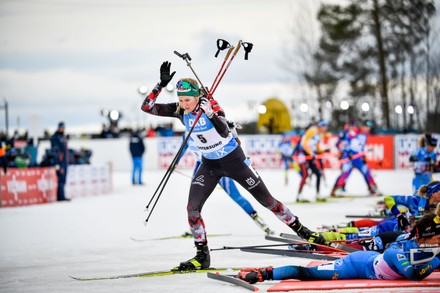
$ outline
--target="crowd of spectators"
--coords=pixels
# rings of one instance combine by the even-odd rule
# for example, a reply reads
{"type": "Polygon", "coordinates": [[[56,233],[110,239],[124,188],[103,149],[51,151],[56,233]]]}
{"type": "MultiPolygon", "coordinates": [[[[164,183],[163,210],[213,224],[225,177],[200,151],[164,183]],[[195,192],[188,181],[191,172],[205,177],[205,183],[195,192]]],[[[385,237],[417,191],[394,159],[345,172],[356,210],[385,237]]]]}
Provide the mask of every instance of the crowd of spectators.
{"type": "MultiPolygon", "coordinates": [[[[0,160],[0,166],[5,170],[8,168],[24,168],[41,167],[56,166],[57,164],[54,158],[54,150],[51,148],[45,149],[41,161],[38,161],[38,144],[36,145],[33,138],[26,139],[19,136],[17,131],[13,136],[6,140],[0,140],[0,147],[2,150],[3,155],[0,160]]],[[[91,164],[92,151],[84,147],[78,149],[73,149],[69,148],[68,164],[71,165],[91,164]]]]}

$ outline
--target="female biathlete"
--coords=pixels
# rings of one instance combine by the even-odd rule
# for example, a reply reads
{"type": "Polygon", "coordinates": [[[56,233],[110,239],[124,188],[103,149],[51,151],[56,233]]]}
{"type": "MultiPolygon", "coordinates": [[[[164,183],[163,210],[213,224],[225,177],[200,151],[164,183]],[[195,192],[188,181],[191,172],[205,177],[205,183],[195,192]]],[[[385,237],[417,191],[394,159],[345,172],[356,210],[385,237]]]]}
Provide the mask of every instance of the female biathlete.
{"type": "Polygon", "coordinates": [[[299,236],[311,242],[330,245],[329,241],[325,240],[319,233],[313,232],[301,224],[298,219],[287,207],[272,196],[260,176],[247,159],[242,149],[234,138],[223,116],[215,111],[216,100],[207,100],[195,79],[188,78],[179,80],[176,88],[179,101],[175,103],[160,104],[155,102],[162,89],[170,82],[176,72],[170,73],[171,62],[164,62],[160,69],[160,81],[145,99],[141,107],[143,111],[153,115],[178,118],[185,126],[188,132],[193,127],[191,137],[202,154],[202,162],[192,180],[187,206],[188,220],[191,231],[194,237],[197,252],[195,257],[181,263],[175,270],[192,270],[210,267],[210,258],[205,226],[201,213],[204,204],[222,177],[229,177],[238,183],[244,188],[249,191],[258,202],[271,211],[283,222],[296,232],[299,236]],[[202,113],[195,126],[194,122],[201,109],[202,113]]]}

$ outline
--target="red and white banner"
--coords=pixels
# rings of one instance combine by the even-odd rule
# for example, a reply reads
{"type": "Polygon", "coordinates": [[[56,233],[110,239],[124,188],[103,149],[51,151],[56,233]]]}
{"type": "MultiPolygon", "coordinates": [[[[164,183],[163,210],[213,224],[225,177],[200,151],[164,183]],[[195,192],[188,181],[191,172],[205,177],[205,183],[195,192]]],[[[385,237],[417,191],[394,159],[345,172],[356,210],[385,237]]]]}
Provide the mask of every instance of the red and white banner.
{"type": "Polygon", "coordinates": [[[0,178],[1,186],[0,191],[1,207],[9,207],[30,205],[53,202],[57,201],[57,178],[55,168],[51,167],[44,168],[29,168],[25,169],[9,168],[6,175],[3,170],[0,170],[0,178]]]}
{"type": "MultiPolygon", "coordinates": [[[[249,156],[252,163],[256,168],[273,168],[271,169],[283,168],[283,163],[281,160],[281,156],[278,150],[278,146],[282,139],[282,135],[242,135],[240,138],[244,152],[249,156]]],[[[391,135],[368,135],[367,144],[365,154],[369,167],[373,169],[394,169],[394,137],[391,135]]],[[[174,158],[182,143],[181,137],[163,137],[158,142],[158,166],[162,169],[166,169],[174,158]]],[[[325,168],[339,168],[341,164],[339,161],[339,153],[335,145],[338,139],[337,135],[331,135],[323,141],[322,149],[328,148],[331,152],[322,154],[320,157],[324,159],[325,168]]],[[[194,168],[195,158],[191,151],[187,151],[179,162],[179,168],[194,168]]],[[[291,141],[295,144],[299,143],[300,136],[292,136],[291,141]]]]}
{"type": "MultiPolygon", "coordinates": [[[[281,156],[278,150],[278,146],[281,140],[281,136],[275,135],[256,135],[254,136],[246,136],[243,142],[245,153],[249,155],[252,163],[257,168],[282,168],[281,156]]],[[[394,137],[390,135],[368,135],[367,144],[365,154],[369,167],[373,169],[394,169],[394,137]]],[[[338,139],[337,135],[332,135],[323,142],[322,148],[331,150],[329,153],[323,153],[320,157],[324,159],[325,168],[340,168],[339,153],[335,145],[338,139]]],[[[292,136],[291,141],[295,144],[299,143],[300,136],[292,136]]]]}
{"type": "MultiPolygon", "coordinates": [[[[42,168],[28,168],[24,169],[18,168],[8,168],[7,175],[1,169],[0,174],[0,180],[1,184],[0,193],[1,207],[11,207],[29,205],[53,202],[57,201],[57,175],[54,167],[46,167],[42,168]]],[[[84,196],[107,194],[112,192],[112,170],[109,164],[101,165],[71,165],[68,167],[67,180],[65,187],[65,192],[66,198],[74,198],[84,196]]]]}

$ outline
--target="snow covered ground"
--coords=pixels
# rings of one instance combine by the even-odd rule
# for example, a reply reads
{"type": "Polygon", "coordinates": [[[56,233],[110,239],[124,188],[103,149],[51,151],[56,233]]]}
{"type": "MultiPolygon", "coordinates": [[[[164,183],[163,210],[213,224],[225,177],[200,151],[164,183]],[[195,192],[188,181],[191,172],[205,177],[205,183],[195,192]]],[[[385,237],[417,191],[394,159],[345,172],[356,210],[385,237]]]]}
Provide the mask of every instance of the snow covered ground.
{"type": "MultiPolygon", "coordinates": [[[[114,192],[110,195],[80,198],[72,201],[24,207],[0,209],[0,292],[242,292],[247,291],[242,288],[208,279],[205,274],[193,274],[148,278],[137,278],[97,281],[75,281],[68,276],[94,276],[124,274],[168,269],[193,256],[195,252],[192,239],[154,240],[160,237],[179,235],[188,230],[185,208],[190,179],[176,172],[172,175],[148,224],[143,225],[147,214],[144,209],[165,171],[146,171],[144,177],[146,186],[131,186],[129,172],[114,173],[114,192]],[[145,241],[132,241],[131,237],[145,241]]],[[[284,186],[284,173],[280,170],[260,170],[260,174],[275,197],[287,204],[306,226],[314,228],[323,224],[335,224],[347,221],[345,214],[364,214],[373,209],[378,198],[346,199],[324,204],[294,204],[294,198],[300,177],[292,171],[289,186],[284,186]]],[[[264,234],[242,210],[220,189],[216,189],[206,204],[203,213],[209,234],[231,234],[208,239],[210,248],[266,244],[274,244],[264,239],[264,234]]],[[[233,250],[211,251],[212,267],[251,267],[276,266],[290,264],[307,265],[307,260],[288,257],[261,255],[233,250]]],[[[374,176],[381,191],[387,194],[410,194],[412,173],[408,171],[374,171],[374,176]]],[[[270,227],[279,232],[293,232],[262,207],[248,194],[243,192],[270,227]]],[[[358,172],[354,171],[347,185],[347,193],[361,195],[366,194],[367,188],[358,172]]],[[[338,171],[327,170],[327,184],[322,183],[322,193],[328,195],[338,171]]],[[[277,282],[265,282],[258,285],[260,292],[264,292],[277,282]]],[[[313,188],[308,186],[305,191],[314,196],[313,188]]],[[[192,170],[183,170],[190,175],[192,170]]]]}

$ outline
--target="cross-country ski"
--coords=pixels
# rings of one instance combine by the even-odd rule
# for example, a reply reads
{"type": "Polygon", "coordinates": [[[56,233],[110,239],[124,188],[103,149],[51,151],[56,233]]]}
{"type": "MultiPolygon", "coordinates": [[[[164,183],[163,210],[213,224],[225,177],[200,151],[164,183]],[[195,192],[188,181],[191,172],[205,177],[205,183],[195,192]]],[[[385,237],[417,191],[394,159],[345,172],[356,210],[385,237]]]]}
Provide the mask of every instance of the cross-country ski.
{"type": "Polygon", "coordinates": [[[83,292],[183,292],[235,293],[247,291],[274,292],[365,292],[437,291],[440,286],[440,75],[440,0],[394,1],[383,0],[355,1],[201,1],[144,1],[134,0],[40,1],[0,1],[0,183],[0,292],[72,293],[83,292]]]}

